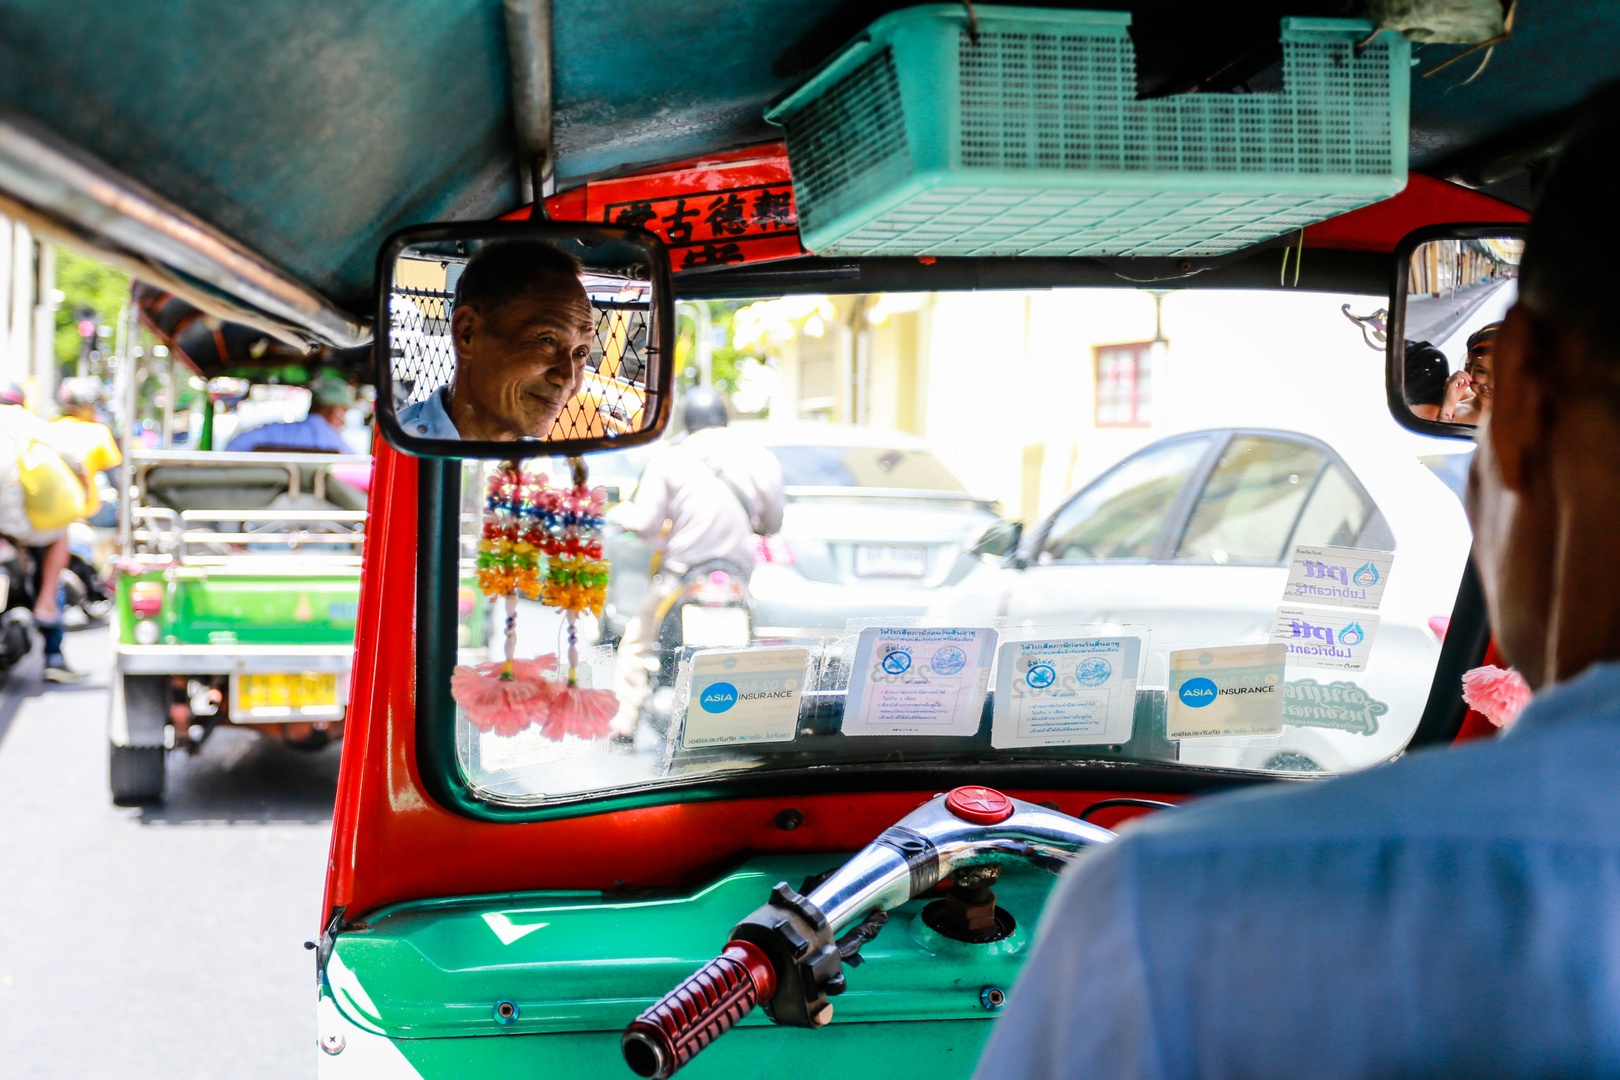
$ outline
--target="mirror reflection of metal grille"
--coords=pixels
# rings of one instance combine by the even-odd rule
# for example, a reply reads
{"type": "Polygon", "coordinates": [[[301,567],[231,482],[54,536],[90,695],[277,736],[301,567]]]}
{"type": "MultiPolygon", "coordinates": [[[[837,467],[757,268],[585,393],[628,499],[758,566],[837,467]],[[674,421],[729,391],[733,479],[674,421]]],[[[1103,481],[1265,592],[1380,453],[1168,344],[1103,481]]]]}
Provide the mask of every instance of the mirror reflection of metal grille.
{"type": "MultiPolygon", "coordinates": [[[[648,300],[601,296],[590,289],[596,323],[594,339],[582,389],[563,411],[548,438],[566,439],[631,433],[642,429],[648,375],[651,320],[648,300]]],[[[419,402],[454,382],[456,359],[450,328],[452,293],[440,290],[394,286],[390,290],[391,362],[398,409],[419,402]]]]}

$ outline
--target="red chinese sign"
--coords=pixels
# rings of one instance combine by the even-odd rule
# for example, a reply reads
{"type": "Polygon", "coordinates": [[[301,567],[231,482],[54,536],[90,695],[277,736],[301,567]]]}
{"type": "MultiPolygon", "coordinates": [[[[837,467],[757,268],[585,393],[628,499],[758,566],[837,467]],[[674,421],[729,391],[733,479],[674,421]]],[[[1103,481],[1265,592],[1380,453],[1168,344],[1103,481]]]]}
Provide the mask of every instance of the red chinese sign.
{"type": "MultiPolygon", "coordinates": [[[[783,144],[775,143],[663,167],[649,172],[588,183],[546,200],[548,211],[554,220],[580,220],[639,226],[658,234],[670,248],[672,269],[679,271],[796,257],[805,253],[800,243],[791,177],[783,144]]],[[[526,208],[507,217],[527,218],[526,208]]]]}

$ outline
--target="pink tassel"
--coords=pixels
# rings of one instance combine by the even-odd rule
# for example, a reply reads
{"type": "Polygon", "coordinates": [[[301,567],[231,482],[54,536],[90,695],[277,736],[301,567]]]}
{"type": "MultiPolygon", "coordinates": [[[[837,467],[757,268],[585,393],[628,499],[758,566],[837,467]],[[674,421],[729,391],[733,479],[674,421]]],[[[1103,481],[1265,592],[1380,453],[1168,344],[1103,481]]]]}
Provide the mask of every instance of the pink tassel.
{"type": "Polygon", "coordinates": [[[548,717],[542,722],[541,731],[546,737],[558,740],[569,734],[582,738],[599,738],[609,734],[609,721],[616,714],[618,705],[616,695],[610,690],[594,690],[568,685],[559,690],[551,704],[548,717]]]}
{"type": "Polygon", "coordinates": [[[554,654],[533,660],[513,660],[508,674],[506,663],[495,661],[472,667],[458,666],[452,673],[452,696],[466,711],[469,720],[479,731],[490,731],[503,736],[514,736],[533,724],[545,722],[556,694],[556,683],[544,677],[546,672],[555,668],[557,663],[554,654]]]}
{"type": "Polygon", "coordinates": [[[1504,729],[1511,726],[1531,699],[1532,690],[1516,670],[1487,665],[1466,672],[1462,678],[1462,695],[1465,702],[1483,715],[1493,724],[1504,729]]]}

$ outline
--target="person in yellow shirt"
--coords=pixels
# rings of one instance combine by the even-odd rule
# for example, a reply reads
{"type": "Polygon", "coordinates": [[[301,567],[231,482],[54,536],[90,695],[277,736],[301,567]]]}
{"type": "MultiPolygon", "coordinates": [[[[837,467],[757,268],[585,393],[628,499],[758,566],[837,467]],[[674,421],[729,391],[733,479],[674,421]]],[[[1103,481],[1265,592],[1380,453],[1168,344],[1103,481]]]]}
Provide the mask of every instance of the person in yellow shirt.
{"type": "Polygon", "coordinates": [[[62,415],[50,424],[52,442],[68,451],[83,467],[89,483],[85,499],[84,518],[93,517],[101,506],[94,477],[122,465],[123,460],[116,440],[110,430],[96,419],[96,406],[105,395],[101,380],[91,377],[63,379],[58,392],[62,415]]]}

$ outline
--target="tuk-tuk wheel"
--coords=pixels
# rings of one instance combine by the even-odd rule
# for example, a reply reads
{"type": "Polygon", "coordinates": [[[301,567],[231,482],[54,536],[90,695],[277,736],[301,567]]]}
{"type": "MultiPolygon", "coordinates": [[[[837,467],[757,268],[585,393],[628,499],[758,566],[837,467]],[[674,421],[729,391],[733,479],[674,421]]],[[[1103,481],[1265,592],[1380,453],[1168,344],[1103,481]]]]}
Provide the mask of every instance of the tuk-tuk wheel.
{"type": "Polygon", "coordinates": [[[165,784],[166,752],[165,747],[124,747],[112,745],[110,749],[110,784],[113,804],[121,806],[133,806],[161,802],[165,784]]]}

